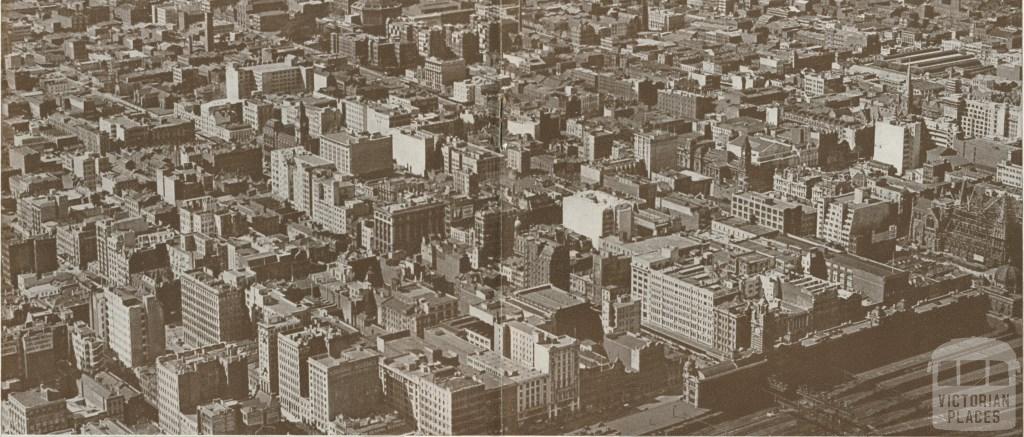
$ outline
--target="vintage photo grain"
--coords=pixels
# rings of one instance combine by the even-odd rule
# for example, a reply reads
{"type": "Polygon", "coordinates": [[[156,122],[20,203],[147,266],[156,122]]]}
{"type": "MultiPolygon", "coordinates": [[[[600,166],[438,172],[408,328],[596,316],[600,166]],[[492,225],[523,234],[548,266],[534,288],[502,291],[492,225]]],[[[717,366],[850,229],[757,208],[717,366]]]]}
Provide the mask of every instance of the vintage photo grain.
{"type": "Polygon", "coordinates": [[[2,289],[1,435],[563,435],[594,436],[703,435],[1014,436],[1022,433],[1022,3],[1005,0],[2,0],[0,34],[0,277],[2,289]]]}

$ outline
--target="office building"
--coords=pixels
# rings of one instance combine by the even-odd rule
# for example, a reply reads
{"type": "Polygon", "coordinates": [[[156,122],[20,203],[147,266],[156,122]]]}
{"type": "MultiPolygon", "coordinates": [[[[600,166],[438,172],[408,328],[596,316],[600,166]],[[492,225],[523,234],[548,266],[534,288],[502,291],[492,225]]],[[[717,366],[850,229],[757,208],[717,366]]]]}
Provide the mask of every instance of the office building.
{"type": "MultiPolygon", "coordinates": [[[[290,421],[307,422],[312,418],[310,414],[315,400],[311,398],[310,357],[332,352],[336,353],[347,345],[348,337],[351,333],[330,324],[315,323],[292,331],[278,332],[277,353],[278,383],[282,416],[290,421]]],[[[322,390],[323,386],[315,389],[322,390]]]]}
{"type": "Polygon", "coordinates": [[[816,222],[813,209],[808,208],[807,215],[803,206],[799,204],[777,199],[768,194],[750,191],[733,195],[731,206],[731,216],[781,232],[796,235],[813,235],[816,222]]]}
{"type": "Polygon", "coordinates": [[[448,59],[442,59],[431,56],[424,61],[423,70],[423,85],[431,89],[447,94],[446,89],[454,82],[466,79],[468,75],[465,60],[460,58],[448,59]]]}
{"type": "Polygon", "coordinates": [[[240,287],[227,284],[221,279],[204,270],[194,270],[181,275],[181,284],[182,323],[185,331],[185,339],[188,344],[198,347],[224,342],[231,342],[248,338],[250,334],[249,322],[245,304],[244,290],[240,287]]]}
{"type": "Polygon", "coordinates": [[[598,191],[581,191],[562,199],[562,225],[575,232],[591,238],[595,247],[600,247],[600,238],[612,235],[627,241],[633,234],[633,203],[610,194],[598,191]]]}
{"type": "Polygon", "coordinates": [[[419,252],[424,237],[444,235],[445,223],[445,203],[424,199],[418,202],[414,201],[410,202],[379,206],[374,208],[371,249],[374,253],[385,254],[401,250],[408,254],[419,252]]]}
{"type": "Polygon", "coordinates": [[[113,357],[129,368],[150,364],[165,351],[164,314],[162,305],[154,294],[146,294],[140,290],[135,290],[119,287],[105,289],[104,294],[107,328],[107,338],[113,357]]]}
{"type": "Polygon", "coordinates": [[[129,285],[132,274],[169,266],[165,244],[175,237],[175,231],[168,227],[156,227],[151,225],[141,216],[119,219],[104,219],[96,222],[97,254],[97,270],[108,282],[109,286],[124,286],[129,285]]]}
{"type": "Polygon", "coordinates": [[[105,341],[86,323],[82,321],[77,321],[69,327],[70,337],[70,342],[74,356],[74,360],[76,368],[86,375],[95,373],[106,368],[109,358],[109,352],[105,341]]]}
{"type": "Polygon", "coordinates": [[[716,306],[735,297],[735,291],[725,287],[719,282],[719,276],[708,266],[697,263],[690,259],[681,258],[678,249],[667,248],[635,257],[632,264],[632,299],[641,302],[641,322],[643,326],[665,334],[690,345],[710,352],[715,350],[716,338],[716,306]]]}
{"type": "Polygon", "coordinates": [[[515,235],[515,225],[516,217],[513,211],[494,208],[476,211],[474,215],[473,231],[475,244],[479,247],[480,258],[490,261],[497,261],[513,254],[515,235]]]}
{"type": "Polygon", "coordinates": [[[248,357],[253,351],[238,346],[220,343],[160,357],[156,360],[157,393],[158,399],[157,406],[160,430],[166,434],[199,434],[199,407],[216,399],[229,399],[244,400],[248,395],[248,357]]]}
{"type": "MultiPolygon", "coordinates": [[[[528,288],[546,284],[551,284],[563,289],[569,289],[570,281],[570,256],[568,247],[554,240],[535,233],[523,233],[515,237],[514,244],[514,253],[517,259],[509,263],[509,267],[521,266],[521,279],[510,281],[518,288],[528,288]],[[520,260],[521,264],[515,261],[520,260]]],[[[502,268],[506,267],[503,263],[502,268]]]]}
{"type": "Polygon", "coordinates": [[[417,402],[417,427],[419,432],[425,435],[482,435],[502,432],[502,413],[505,408],[510,408],[515,401],[508,396],[516,394],[513,389],[503,390],[503,381],[499,378],[489,377],[487,383],[471,376],[451,373],[432,373],[419,378],[417,402]]]}
{"type": "Polygon", "coordinates": [[[23,392],[11,393],[3,404],[2,418],[3,426],[3,433],[8,435],[45,434],[60,432],[68,432],[73,430],[72,422],[73,418],[66,405],[65,398],[55,389],[42,387],[23,392]]]}
{"type": "Polygon", "coordinates": [[[251,97],[254,93],[271,94],[284,94],[301,92],[307,88],[306,73],[303,67],[295,65],[290,60],[284,62],[241,66],[234,64],[229,65],[225,70],[225,86],[227,98],[233,100],[245,99],[251,97]]]}
{"type": "Polygon", "coordinates": [[[1021,138],[1021,127],[1020,123],[1021,113],[1021,107],[999,102],[977,100],[966,100],[964,108],[964,114],[961,120],[961,125],[965,138],[982,138],[1015,140],[1021,138]]]}
{"type": "Polygon", "coordinates": [[[710,97],[695,93],[681,90],[659,90],[657,97],[657,109],[678,117],[694,120],[699,120],[704,118],[705,114],[710,113],[714,111],[714,100],[710,97]]]}
{"type": "Polygon", "coordinates": [[[642,162],[646,171],[646,176],[651,177],[654,173],[665,169],[674,167],[678,161],[677,154],[677,150],[681,143],[677,135],[668,132],[660,131],[655,131],[648,133],[640,133],[634,134],[634,156],[638,161],[642,162]]]}
{"type": "Polygon", "coordinates": [[[919,168],[923,163],[925,150],[922,144],[923,126],[922,122],[891,119],[890,120],[880,121],[875,124],[875,146],[873,158],[875,161],[890,165],[895,168],[898,174],[902,174],[909,170],[919,168]]]}
{"type": "Polygon", "coordinates": [[[515,321],[506,323],[510,346],[508,357],[515,361],[547,375],[548,418],[568,414],[579,409],[579,343],[575,338],[565,335],[556,335],[526,323],[515,321]]]}
{"type": "Polygon", "coordinates": [[[308,363],[311,413],[310,422],[322,432],[329,433],[332,423],[339,415],[347,418],[366,417],[376,409],[381,397],[380,377],[378,364],[379,356],[376,352],[368,349],[358,348],[334,353],[325,353],[310,357],[308,363]]]}
{"type": "Polygon", "coordinates": [[[2,285],[8,290],[12,290],[18,287],[18,275],[30,273],[40,274],[56,270],[58,266],[56,242],[54,238],[41,235],[31,238],[12,238],[14,231],[4,229],[5,236],[0,245],[0,260],[2,272],[2,285]]]}
{"type": "Polygon", "coordinates": [[[460,172],[470,174],[478,175],[481,181],[496,181],[504,167],[503,156],[498,152],[476,145],[459,142],[449,142],[441,147],[442,167],[446,174],[456,175],[460,172]]]}
{"type": "Polygon", "coordinates": [[[407,331],[412,335],[422,337],[425,330],[439,324],[444,321],[456,317],[458,310],[458,300],[450,296],[443,295],[419,283],[415,283],[400,286],[389,295],[379,296],[377,321],[387,332],[396,332],[407,331]]]}
{"type": "Polygon", "coordinates": [[[383,174],[392,170],[392,137],[379,134],[357,134],[350,131],[325,135],[320,138],[320,156],[335,165],[336,169],[343,174],[358,177],[383,174]]]}
{"type": "Polygon", "coordinates": [[[424,130],[411,128],[392,131],[393,156],[397,168],[418,176],[425,176],[427,171],[436,169],[440,164],[435,157],[439,153],[440,143],[440,135],[424,130]]]}
{"type": "Polygon", "coordinates": [[[816,234],[819,239],[838,246],[854,254],[877,260],[889,260],[894,251],[897,234],[897,208],[895,204],[871,198],[870,190],[856,189],[853,193],[821,199],[817,204],[817,223],[816,234]]]}

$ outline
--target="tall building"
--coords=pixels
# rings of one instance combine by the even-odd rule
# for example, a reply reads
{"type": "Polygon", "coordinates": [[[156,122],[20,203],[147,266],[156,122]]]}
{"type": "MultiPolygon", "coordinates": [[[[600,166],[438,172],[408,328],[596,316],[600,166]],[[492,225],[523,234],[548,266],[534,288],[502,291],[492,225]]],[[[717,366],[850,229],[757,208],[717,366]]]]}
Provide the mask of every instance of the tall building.
{"type": "Polygon", "coordinates": [[[225,70],[225,81],[226,98],[233,100],[245,99],[257,92],[264,94],[286,94],[304,91],[307,87],[306,75],[304,68],[293,64],[291,60],[283,62],[242,66],[231,64],[225,70]]]}
{"type": "Polygon", "coordinates": [[[497,261],[512,254],[514,244],[516,215],[511,211],[494,207],[474,212],[474,240],[479,249],[480,257],[489,261],[497,261]]]}
{"type": "Polygon", "coordinates": [[[657,109],[675,116],[693,120],[699,120],[704,118],[705,114],[713,112],[714,108],[714,102],[712,98],[697,93],[681,90],[659,90],[657,98],[657,109]]]}
{"type": "MultiPolygon", "coordinates": [[[[325,176],[332,176],[336,166],[328,160],[315,155],[308,155],[304,154],[293,157],[288,164],[288,173],[291,177],[288,181],[289,186],[287,190],[289,194],[288,201],[291,206],[297,210],[312,215],[314,202],[323,194],[315,191],[316,181],[325,176]]],[[[279,191],[284,192],[285,188],[279,191]]]]}
{"type": "Polygon", "coordinates": [[[815,218],[812,212],[805,216],[803,206],[799,204],[776,199],[766,194],[752,191],[749,191],[733,195],[731,206],[731,215],[762,226],[785,233],[796,235],[814,235],[815,218]]]}
{"type": "Polygon", "coordinates": [[[397,130],[392,133],[393,153],[396,166],[418,176],[425,176],[428,170],[436,169],[439,163],[435,156],[439,150],[440,135],[426,130],[406,128],[401,130],[397,130]]]}
{"type": "Polygon", "coordinates": [[[590,238],[595,247],[600,247],[600,238],[607,236],[615,236],[627,241],[633,234],[633,203],[602,191],[582,191],[562,199],[562,225],[575,232],[590,238]]]}
{"type": "MultiPolygon", "coordinates": [[[[467,356],[466,365],[482,371],[491,376],[514,383],[516,395],[515,405],[516,419],[516,425],[520,426],[530,420],[543,419],[547,417],[550,400],[550,375],[535,369],[531,366],[518,362],[506,357],[495,351],[485,351],[480,353],[467,356]]],[[[510,424],[503,424],[508,429],[510,424]]]]}
{"type": "Polygon", "coordinates": [[[385,173],[392,170],[392,138],[377,133],[371,134],[356,134],[350,131],[325,135],[320,138],[320,148],[319,155],[335,165],[338,171],[345,175],[349,175],[358,177],[385,173]]]}
{"type": "Polygon", "coordinates": [[[727,15],[731,15],[736,6],[736,0],[715,0],[714,4],[714,8],[716,12],[727,15]]]}
{"type": "Polygon", "coordinates": [[[340,174],[330,171],[323,171],[318,173],[312,183],[312,193],[316,194],[312,199],[310,215],[312,221],[323,226],[326,231],[341,234],[349,233],[349,226],[355,217],[369,216],[371,209],[369,202],[356,198],[356,185],[340,174]]]}
{"type": "Polygon", "coordinates": [[[228,284],[204,270],[194,270],[181,275],[181,284],[182,319],[186,341],[191,345],[198,347],[224,342],[230,342],[246,339],[249,335],[249,323],[245,303],[245,297],[243,288],[228,284]]]}
{"type": "Polygon", "coordinates": [[[77,321],[70,328],[70,341],[74,355],[74,360],[76,368],[84,374],[91,375],[106,368],[109,356],[109,352],[106,344],[88,324],[82,321],[77,321]]]}
{"type": "Polygon", "coordinates": [[[44,273],[56,270],[58,266],[56,242],[54,238],[43,235],[26,239],[9,237],[15,232],[5,229],[5,237],[0,244],[0,259],[2,274],[2,284],[5,289],[12,290],[18,286],[18,276],[27,273],[44,273]]]}
{"type": "MultiPolygon", "coordinates": [[[[348,333],[330,324],[317,323],[292,332],[279,332],[277,342],[278,360],[278,382],[282,415],[289,420],[299,422],[308,422],[315,400],[311,396],[310,357],[332,352],[336,353],[346,346],[348,333]]],[[[316,387],[317,391],[323,387],[316,387]]]]}
{"type": "Polygon", "coordinates": [[[269,176],[271,188],[271,193],[278,198],[284,200],[291,198],[292,188],[291,181],[292,177],[290,168],[293,158],[298,155],[303,155],[310,154],[310,152],[301,147],[294,147],[273,149],[269,153],[269,176]]]}
{"type": "Polygon", "coordinates": [[[286,319],[262,321],[257,326],[257,340],[259,355],[258,371],[260,380],[259,385],[260,390],[269,393],[275,394],[279,392],[278,333],[293,331],[300,329],[303,322],[297,318],[286,318],[286,319]]]}
{"type": "Polygon", "coordinates": [[[154,294],[145,294],[140,290],[117,287],[105,289],[107,333],[109,346],[114,358],[129,368],[150,364],[165,351],[164,318],[162,305],[154,294]]]}
{"type": "Polygon", "coordinates": [[[891,119],[875,123],[875,146],[873,160],[890,165],[895,168],[898,174],[902,174],[909,170],[919,168],[923,163],[925,155],[925,150],[922,142],[924,126],[920,121],[912,121],[891,119]]]}
{"type": "Polygon", "coordinates": [[[87,267],[89,263],[96,260],[97,252],[96,230],[95,223],[91,221],[63,225],[57,228],[56,234],[57,244],[57,255],[62,260],[83,269],[87,267]]]}
{"type": "Polygon", "coordinates": [[[9,379],[19,379],[23,384],[30,385],[50,381],[58,374],[58,362],[73,359],[73,354],[69,340],[68,325],[60,320],[41,318],[19,326],[12,326],[3,330],[3,377],[9,379]]]}
{"type": "Polygon", "coordinates": [[[1021,138],[1021,106],[1014,106],[1006,103],[981,100],[966,100],[961,125],[965,138],[980,138],[1016,140],[1021,138]]]}
{"type": "Polygon", "coordinates": [[[428,88],[444,93],[448,87],[454,82],[466,79],[468,76],[465,60],[460,58],[448,59],[442,59],[432,56],[424,60],[423,71],[423,84],[428,88]]]}
{"type": "Polygon", "coordinates": [[[568,290],[570,285],[570,254],[567,246],[552,239],[532,233],[523,233],[516,236],[514,243],[514,252],[523,262],[522,271],[522,279],[512,283],[519,288],[528,288],[546,284],[551,284],[564,290],[568,290]]]}
{"type": "Polygon", "coordinates": [[[654,131],[654,132],[634,134],[634,155],[637,160],[643,162],[647,177],[651,177],[656,172],[665,169],[674,167],[678,161],[677,156],[677,150],[681,143],[677,135],[668,132],[660,131],[654,131]]]}
{"type": "Polygon", "coordinates": [[[508,358],[548,375],[549,381],[547,385],[548,417],[555,417],[579,410],[579,343],[575,338],[565,335],[556,335],[526,323],[515,321],[507,323],[510,347],[508,358]]]}
{"type": "Polygon", "coordinates": [[[207,52],[211,52],[215,49],[214,34],[214,21],[212,12],[205,12],[204,15],[204,31],[203,35],[204,39],[204,48],[207,52]]]}
{"type": "Polygon", "coordinates": [[[627,288],[617,287],[607,287],[602,290],[601,299],[601,320],[606,335],[626,333],[640,334],[642,315],[640,302],[632,299],[627,288]]]}
{"type": "Polygon", "coordinates": [[[322,432],[329,433],[333,421],[339,414],[347,418],[365,417],[376,410],[381,397],[381,382],[378,363],[379,355],[374,350],[359,348],[332,353],[325,353],[310,357],[308,361],[311,412],[309,421],[322,432]]]}
{"type": "Polygon", "coordinates": [[[514,395],[514,390],[505,390],[501,379],[493,377],[487,378],[486,382],[481,380],[481,374],[475,377],[451,372],[431,373],[419,378],[417,398],[417,425],[419,432],[425,435],[483,435],[500,433],[502,429],[503,409],[508,408],[515,402],[514,398],[506,399],[505,393],[514,395]]]}
{"type": "Polygon", "coordinates": [[[157,393],[158,399],[157,406],[160,430],[165,434],[199,434],[198,410],[200,406],[216,399],[228,399],[245,400],[248,395],[248,356],[253,351],[236,346],[219,343],[204,347],[159,357],[156,362],[157,393]]]}
{"type": "Polygon", "coordinates": [[[817,221],[816,234],[819,239],[835,245],[855,254],[876,260],[889,261],[894,250],[897,234],[897,205],[871,198],[870,191],[863,189],[857,189],[853,193],[820,199],[817,204],[817,221]]]}
{"type": "Polygon", "coordinates": [[[999,182],[1010,187],[1019,187],[1024,185],[1024,166],[1022,166],[1022,151],[1019,149],[1009,151],[1007,158],[999,163],[997,168],[996,179],[999,182]]]}
{"type": "Polygon", "coordinates": [[[17,207],[17,217],[25,235],[34,235],[46,232],[48,228],[44,227],[44,223],[66,219],[72,202],[66,194],[47,194],[35,196],[24,196],[16,199],[17,207]]]}
{"type": "Polygon", "coordinates": [[[442,165],[445,173],[455,175],[461,171],[467,173],[478,175],[482,181],[496,181],[500,175],[501,170],[504,166],[503,157],[500,153],[477,145],[462,143],[450,142],[441,147],[442,165]]]}
{"type": "Polygon", "coordinates": [[[385,205],[374,208],[374,215],[371,244],[371,249],[374,253],[385,254],[400,250],[408,254],[415,253],[420,250],[423,238],[434,235],[444,235],[445,223],[445,203],[427,199],[419,203],[414,202],[385,205]]]}
{"type": "Polygon", "coordinates": [[[149,224],[143,216],[120,219],[106,219],[96,222],[97,250],[97,270],[108,282],[112,286],[127,286],[133,273],[170,266],[165,243],[175,238],[175,232],[172,228],[156,227],[149,224]]]}
{"type": "Polygon", "coordinates": [[[670,248],[634,257],[632,265],[632,298],[641,302],[642,326],[666,332],[691,340],[692,344],[709,350],[713,345],[715,333],[715,304],[731,291],[719,285],[716,275],[701,264],[689,264],[677,258],[670,248]]]}
{"type": "Polygon", "coordinates": [[[918,111],[914,101],[914,90],[912,80],[912,74],[911,67],[909,64],[907,67],[906,77],[904,85],[904,92],[901,99],[901,106],[900,111],[903,116],[910,116],[917,115],[918,111]]]}

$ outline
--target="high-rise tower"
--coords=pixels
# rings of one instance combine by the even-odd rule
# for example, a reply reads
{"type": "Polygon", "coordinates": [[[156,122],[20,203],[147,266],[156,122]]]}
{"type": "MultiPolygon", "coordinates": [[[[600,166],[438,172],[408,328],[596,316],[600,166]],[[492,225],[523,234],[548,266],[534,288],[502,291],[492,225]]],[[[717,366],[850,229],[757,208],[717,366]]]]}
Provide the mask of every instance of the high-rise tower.
{"type": "Polygon", "coordinates": [[[913,91],[911,67],[908,64],[906,75],[904,93],[901,111],[902,111],[902,115],[908,116],[916,113],[916,109],[913,103],[913,91]]]}
{"type": "Polygon", "coordinates": [[[204,21],[205,25],[204,32],[204,47],[207,52],[213,51],[214,47],[213,20],[213,16],[212,12],[206,12],[204,15],[204,21]]]}

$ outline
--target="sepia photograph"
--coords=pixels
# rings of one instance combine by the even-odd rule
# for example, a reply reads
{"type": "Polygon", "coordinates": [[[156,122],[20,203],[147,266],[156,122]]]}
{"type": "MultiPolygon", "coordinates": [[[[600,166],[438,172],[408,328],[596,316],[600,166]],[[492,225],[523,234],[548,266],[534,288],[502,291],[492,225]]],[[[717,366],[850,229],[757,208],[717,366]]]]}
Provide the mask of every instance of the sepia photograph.
{"type": "Polygon", "coordinates": [[[1022,160],[1022,2],[1018,0],[0,0],[0,337],[0,435],[669,436],[1019,436],[1024,432],[1022,334],[1024,171],[1022,160]]]}

